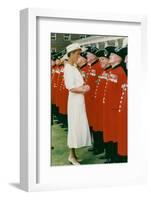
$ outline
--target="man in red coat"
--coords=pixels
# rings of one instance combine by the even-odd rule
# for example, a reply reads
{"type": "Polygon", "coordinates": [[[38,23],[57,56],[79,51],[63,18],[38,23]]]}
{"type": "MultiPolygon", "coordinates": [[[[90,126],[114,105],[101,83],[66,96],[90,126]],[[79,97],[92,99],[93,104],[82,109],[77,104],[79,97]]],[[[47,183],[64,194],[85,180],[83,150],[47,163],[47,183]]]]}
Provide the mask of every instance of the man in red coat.
{"type": "Polygon", "coordinates": [[[58,98],[59,84],[60,78],[61,66],[60,53],[57,53],[56,58],[56,63],[55,72],[52,84],[52,93],[53,91],[52,99],[55,106],[56,112],[56,116],[57,120],[56,123],[60,123],[59,109],[58,104],[58,98]]]}
{"type": "MultiPolygon", "coordinates": [[[[127,130],[128,132],[128,119],[127,121],[128,103],[127,99],[128,91],[128,85],[126,81],[121,87],[121,90],[118,109],[118,116],[117,114],[118,122],[117,132],[118,148],[118,162],[127,162],[128,148],[127,140],[128,135],[127,130]]],[[[125,59],[123,59],[124,61],[123,66],[126,73],[127,75],[127,57],[128,59],[127,52],[127,47],[125,47],[124,49],[123,47],[123,52],[125,55],[125,59]]]]}
{"type": "Polygon", "coordinates": [[[123,53],[122,49],[116,48],[110,54],[109,62],[112,68],[109,73],[108,80],[105,87],[103,97],[103,104],[105,104],[105,112],[103,113],[104,119],[104,125],[103,130],[104,132],[103,137],[104,135],[104,140],[108,145],[107,152],[108,150],[108,158],[107,163],[114,162],[116,162],[117,155],[118,129],[118,111],[119,101],[121,94],[121,88],[123,84],[127,82],[127,77],[125,72],[121,64],[125,56],[123,53]]]}
{"type": "Polygon", "coordinates": [[[118,109],[118,113],[117,117],[118,121],[117,133],[118,149],[117,148],[118,154],[118,162],[127,162],[128,147],[127,140],[127,129],[128,131],[127,124],[127,107],[128,109],[127,100],[127,83],[123,83],[121,87],[121,94],[118,109]]]}
{"type": "Polygon", "coordinates": [[[62,128],[66,128],[67,126],[67,99],[68,93],[64,86],[64,63],[66,60],[65,53],[67,53],[63,50],[57,54],[57,57],[56,64],[58,64],[58,67],[56,72],[57,74],[55,84],[56,84],[55,91],[55,103],[57,110],[57,123],[59,123],[62,128]]]}
{"type": "Polygon", "coordinates": [[[85,79],[86,85],[87,83],[90,87],[90,91],[85,95],[86,108],[88,119],[89,125],[92,130],[92,120],[94,112],[93,111],[93,103],[92,99],[94,95],[94,92],[96,84],[97,79],[99,74],[103,72],[102,71],[101,65],[96,55],[95,54],[98,49],[94,47],[92,48],[88,48],[87,53],[87,58],[88,68],[87,75],[85,79]]]}
{"type": "MultiPolygon", "coordinates": [[[[89,94],[86,94],[85,96],[86,104],[86,108],[89,124],[89,125],[91,129],[91,133],[94,143],[94,147],[88,149],[96,152],[93,153],[97,154],[102,152],[102,150],[100,151],[98,153],[98,145],[95,145],[98,143],[98,139],[96,138],[97,134],[94,135],[93,132],[92,128],[93,124],[93,119],[95,114],[94,109],[94,104],[93,100],[94,98],[94,94],[97,78],[98,80],[98,75],[101,74],[102,71],[100,63],[95,53],[98,49],[93,47],[94,48],[90,47],[87,50],[87,51],[82,52],[77,63],[79,67],[83,77],[85,81],[85,84],[89,84],[91,89],[90,88],[89,94]]],[[[100,150],[100,146],[102,145],[99,145],[99,150],[100,150]]]]}
{"type": "Polygon", "coordinates": [[[90,91],[85,95],[86,109],[88,118],[89,126],[90,128],[93,141],[93,147],[88,150],[93,151],[94,155],[99,154],[103,152],[102,144],[100,144],[101,141],[99,137],[100,135],[96,132],[93,130],[95,114],[94,109],[95,105],[94,102],[95,90],[98,78],[99,75],[102,74],[103,70],[99,61],[98,57],[96,55],[96,51],[97,53],[98,49],[94,47],[89,47],[87,51],[86,57],[87,59],[87,67],[85,81],[90,87],[90,91]]]}
{"type": "Polygon", "coordinates": [[[92,120],[92,126],[94,138],[97,138],[93,141],[96,141],[96,145],[94,142],[94,145],[95,149],[94,154],[101,153],[105,152],[104,151],[103,131],[103,111],[102,100],[104,92],[104,90],[108,75],[108,70],[110,69],[109,62],[109,55],[110,53],[104,49],[101,49],[96,52],[96,56],[98,57],[101,64],[101,66],[102,70],[98,76],[98,79],[97,79],[94,93],[93,98],[93,112],[94,114],[92,120]]]}
{"type": "Polygon", "coordinates": [[[58,101],[59,107],[59,113],[61,117],[61,121],[62,123],[61,127],[63,128],[67,128],[67,103],[68,95],[68,91],[65,87],[64,78],[64,63],[66,62],[67,58],[62,50],[61,58],[61,62],[62,66],[61,71],[61,79],[59,85],[58,101]]]}
{"type": "Polygon", "coordinates": [[[57,112],[57,111],[55,103],[55,98],[56,86],[56,82],[57,72],[56,74],[57,68],[56,62],[57,56],[57,54],[52,53],[51,56],[51,64],[50,68],[51,72],[50,77],[51,83],[50,88],[51,86],[51,95],[50,93],[51,99],[51,124],[53,124],[53,120],[55,116],[56,118],[57,112]]]}

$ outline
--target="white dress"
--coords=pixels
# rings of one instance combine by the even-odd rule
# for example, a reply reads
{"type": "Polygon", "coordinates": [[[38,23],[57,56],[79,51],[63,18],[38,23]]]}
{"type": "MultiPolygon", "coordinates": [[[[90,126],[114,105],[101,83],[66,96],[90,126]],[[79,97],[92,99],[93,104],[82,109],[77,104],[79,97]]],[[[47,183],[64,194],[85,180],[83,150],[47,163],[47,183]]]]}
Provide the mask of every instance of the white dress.
{"type": "Polygon", "coordinates": [[[91,146],[91,139],[89,127],[87,118],[85,106],[85,102],[84,95],[82,94],[74,93],[70,91],[70,89],[75,88],[76,88],[83,85],[84,83],[83,77],[82,76],[80,72],[75,66],[68,63],[65,64],[64,73],[65,87],[69,90],[68,103],[68,135],[67,144],[69,148],[78,148],[86,146],[91,146]]]}

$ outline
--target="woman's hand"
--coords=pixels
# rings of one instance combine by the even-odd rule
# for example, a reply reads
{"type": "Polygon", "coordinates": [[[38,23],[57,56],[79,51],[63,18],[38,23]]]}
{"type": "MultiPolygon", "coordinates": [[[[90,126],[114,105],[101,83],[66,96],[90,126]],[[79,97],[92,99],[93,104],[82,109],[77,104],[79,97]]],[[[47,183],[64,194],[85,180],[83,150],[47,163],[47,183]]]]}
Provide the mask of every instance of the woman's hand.
{"type": "Polygon", "coordinates": [[[90,86],[88,85],[83,85],[77,88],[70,89],[71,92],[76,93],[83,93],[83,94],[89,91],[90,90],[90,86]]]}
{"type": "Polygon", "coordinates": [[[88,85],[84,85],[83,88],[84,93],[88,92],[89,90],[90,92],[90,86],[88,85]]]}

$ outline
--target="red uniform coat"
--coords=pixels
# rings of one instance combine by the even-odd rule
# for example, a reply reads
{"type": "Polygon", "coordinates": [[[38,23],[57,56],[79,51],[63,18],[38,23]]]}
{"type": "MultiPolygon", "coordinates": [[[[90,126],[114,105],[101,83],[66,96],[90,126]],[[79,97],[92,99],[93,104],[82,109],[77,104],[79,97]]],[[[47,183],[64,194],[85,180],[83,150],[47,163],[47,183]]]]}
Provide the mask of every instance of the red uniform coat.
{"type": "Polygon", "coordinates": [[[109,68],[108,68],[104,70],[102,74],[98,76],[97,84],[96,84],[93,103],[94,110],[94,114],[92,120],[92,126],[94,131],[103,131],[103,108],[102,101],[104,93],[104,90],[106,83],[108,75],[109,68]]]}
{"type": "Polygon", "coordinates": [[[92,126],[92,120],[94,112],[93,107],[93,102],[92,98],[93,99],[96,83],[96,81],[98,77],[98,75],[102,73],[102,70],[101,65],[99,61],[97,61],[90,66],[88,68],[85,80],[85,83],[89,85],[90,86],[90,90],[87,94],[86,92],[85,97],[86,109],[89,125],[90,126],[92,126]]]}
{"type": "Polygon", "coordinates": [[[55,65],[56,66],[52,67],[52,71],[51,86],[51,98],[52,104],[56,104],[56,97],[57,83],[58,78],[59,74],[59,66],[55,65]]]}
{"type": "Polygon", "coordinates": [[[89,67],[86,63],[84,66],[80,68],[81,73],[84,80],[86,82],[87,77],[89,72],[89,67]]]}
{"type": "Polygon", "coordinates": [[[67,113],[67,106],[68,94],[68,90],[65,88],[64,79],[63,77],[61,84],[60,89],[61,98],[60,96],[60,105],[59,110],[60,114],[62,114],[66,115],[67,113]]]}
{"type": "Polygon", "coordinates": [[[57,100],[55,102],[57,107],[60,107],[61,101],[60,102],[61,95],[60,88],[63,76],[63,70],[64,66],[62,65],[60,66],[59,67],[59,74],[57,79],[57,83],[55,84],[57,84],[56,91],[56,96],[55,100],[57,100]]]}
{"type": "Polygon", "coordinates": [[[105,86],[103,98],[104,109],[103,112],[104,119],[103,120],[104,141],[107,142],[111,141],[116,142],[117,142],[117,136],[118,118],[118,112],[119,100],[121,93],[121,86],[126,82],[127,78],[122,66],[118,65],[117,66],[113,68],[109,71],[109,75],[105,86]]]}
{"type": "Polygon", "coordinates": [[[127,121],[127,107],[128,109],[127,102],[127,84],[125,83],[126,84],[122,84],[121,89],[120,102],[119,100],[118,115],[117,114],[118,121],[117,134],[118,148],[118,154],[122,156],[127,156],[127,126],[128,128],[127,121]]]}
{"type": "Polygon", "coordinates": [[[54,97],[53,99],[54,95],[54,92],[53,83],[55,71],[55,67],[57,66],[53,65],[55,66],[50,67],[51,71],[50,77],[51,83],[50,81],[51,94],[50,93],[51,104],[54,104],[54,97]]]}

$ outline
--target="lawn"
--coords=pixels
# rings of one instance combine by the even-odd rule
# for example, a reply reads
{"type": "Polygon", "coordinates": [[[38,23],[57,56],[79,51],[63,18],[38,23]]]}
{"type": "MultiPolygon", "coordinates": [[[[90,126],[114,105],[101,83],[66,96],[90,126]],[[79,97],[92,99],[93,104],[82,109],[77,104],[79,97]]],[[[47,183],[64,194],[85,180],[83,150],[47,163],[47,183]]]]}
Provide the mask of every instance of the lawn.
{"type": "MultiPolygon", "coordinates": [[[[62,128],[57,124],[54,124],[52,127],[52,137],[51,135],[52,141],[52,145],[54,148],[55,149],[51,150],[51,166],[59,166],[70,165],[70,163],[68,161],[68,155],[69,151],[67,145],[66,146],[67,138],[67,130],[66,130],[62,128]]],[[[79,159],[83,161],[79,162],[84,165],[85,164],[100,164],[104,163],[104,160],[97,158],[100,156],[96,156],[92,154],[94,153],[88,151],[88,150],[87,146],[86,148],[81,148],[76,150],[77,154],[79,159]]]]}

